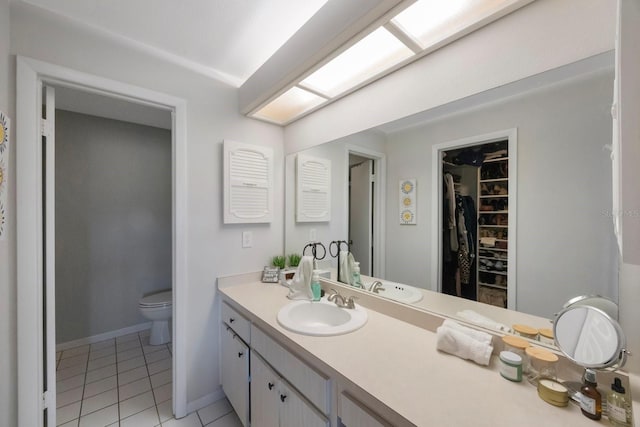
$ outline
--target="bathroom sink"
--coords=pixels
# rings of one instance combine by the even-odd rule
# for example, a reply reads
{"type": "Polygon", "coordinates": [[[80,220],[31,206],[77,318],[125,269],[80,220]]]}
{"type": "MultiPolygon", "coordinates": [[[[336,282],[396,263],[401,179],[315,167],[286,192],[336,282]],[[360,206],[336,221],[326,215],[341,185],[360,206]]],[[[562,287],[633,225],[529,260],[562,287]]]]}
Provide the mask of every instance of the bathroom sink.
{"type": "MultiPolygon", "coordinates": [[[[377,289],[375,293],[383,297],[403,303],[414,303],[419,301],[423,298],[423,294],[421,290],[412,286],[386,281],[381,281],[384,287],[377,289]]],[[[366,287],[370,290],[371,284],[366,287]]]]}
{"type": "Polygon", "coordinates": [[[353,309],[341,308],[324,298],[319,301],[305,301],[307,300],[294,301],[286,305],[278,312],[277,319],[281,326],[289,330],[300,334],[316,336],[328,336],[345,334],[357,330],[365,324],[368,316],[366,310],[362,307],[358,305],[353,309]]]}

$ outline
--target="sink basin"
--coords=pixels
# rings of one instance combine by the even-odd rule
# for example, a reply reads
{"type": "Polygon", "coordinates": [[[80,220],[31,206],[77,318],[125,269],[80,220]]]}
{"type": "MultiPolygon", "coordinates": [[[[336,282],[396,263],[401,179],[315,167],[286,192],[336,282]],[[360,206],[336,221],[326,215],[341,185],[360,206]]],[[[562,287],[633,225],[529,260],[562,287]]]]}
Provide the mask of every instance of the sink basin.
{"type": "Polygon", "coordinates": [[[316,336],[328,336],[345,334],[356,330],[363,326],[367,320],[367,311],[362,307],[357,304],[355,309],[351,309],[341,308],[324,298],[319,301],[305,301],[307,300],[294,301],[286,305],[278,312],[277,319],[281,326],[289,330],[300,334],[316,336]]]}
{"type": "MultiPolygon", "coordinates": [[[[423,298],[423,294],[421,290],[412,286],[386,281],[381,281],[383,284],[383,289],[378,289],[375,293],[383,297],[403,303],[414,303],[419,301],[423,298]]],[[[367,287],[368,290],[371,285],[370,283],[367,287]]]]}

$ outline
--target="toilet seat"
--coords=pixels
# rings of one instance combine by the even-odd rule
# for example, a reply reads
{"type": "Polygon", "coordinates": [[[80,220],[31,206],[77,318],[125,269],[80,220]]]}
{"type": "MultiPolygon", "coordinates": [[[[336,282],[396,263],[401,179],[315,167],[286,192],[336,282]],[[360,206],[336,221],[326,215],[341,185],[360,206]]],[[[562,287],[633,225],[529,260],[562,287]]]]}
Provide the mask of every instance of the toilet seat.
{"type": "Polygon", "coordinates": [[[144,297],[139,301],[139,307],[153,308],[157,308],[166,307],[172,305],[172,291],[164,291],[144,297]]]}

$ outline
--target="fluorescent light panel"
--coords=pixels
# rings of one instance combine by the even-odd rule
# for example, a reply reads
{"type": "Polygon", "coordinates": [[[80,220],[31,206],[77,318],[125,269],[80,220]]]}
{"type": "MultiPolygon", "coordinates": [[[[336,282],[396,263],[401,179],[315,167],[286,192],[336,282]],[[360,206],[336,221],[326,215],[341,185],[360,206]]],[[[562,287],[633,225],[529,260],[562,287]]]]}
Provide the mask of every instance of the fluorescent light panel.
{"type": "MultiPolygon", "coordinates": [[[[386,74],[390,68],[415,55],[413,51],[386,29],[381,26],[358,42],[321,67],[289,90],[251,116],[280,124],[286,124],[330,100],[338,98],[346,92],[369,80],[386,74]]],[[[395,27],[420,44],[423,51],[448,38],[456,35],[514,3],[514,0],[419,0],[391,20],[395,27]]]]}
{"type": "Polygon", "coordinates": [[[384,28],[380,27],[310,75],[301,82],[301,86],[310,88],[329,97],[334,97],[381,73],[413,55],[411,50],[384,28]]]}
{"type": "Polygon", "coordinates": [[[500,10],[512,1],[508,0],[419,0],[391,20],[415,39],[419,41],[423,49],[427,48],[460,31],[476,23],[485,17],[500,10]]]}
{"type": "Polygon", "coordinates": [[[290,89],[253,114],[253,117],[259,118],[281,124],[285,123],[311,109],[325,102],[327,99],[295,86],[290,89]]]}

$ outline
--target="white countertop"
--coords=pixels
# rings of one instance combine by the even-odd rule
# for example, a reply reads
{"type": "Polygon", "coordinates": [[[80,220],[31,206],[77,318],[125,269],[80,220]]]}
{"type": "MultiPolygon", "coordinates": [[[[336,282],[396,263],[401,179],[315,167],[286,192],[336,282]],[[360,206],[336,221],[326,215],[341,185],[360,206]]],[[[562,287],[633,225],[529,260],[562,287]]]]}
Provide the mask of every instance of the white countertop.
{"type": "MultiPolygon", "coordinates": [[[[436,350],[436,335],[432,332],[369,309],[367,325],[349,334],[330,337],[311,337],[290,332],[279,325],[276,316],[279,309],[291,301],[286,298],[287,289],[277,284],[267,284],[256,281],[240,283],[236,280],[229,286],[219,285],[222,293],[271,336],[289,348],[301,352],[301,357],[330,370],[328,374],[355,384],[379,402],[391,408],[409,422],[418,426],[434,425],[436,419],[438,426],[540,426],[592,426],[598,423],[583,416],[578,407],[570,403],[568,407],[558,408],[543,401],[538,397],[536,389],[526,381],[515,383],[504,379],[499,375],[496,356],[492,357],[490,367],[483,367],[436,350]]],[[[600,423],[609,425],[604,416],[600,423]]]]}

